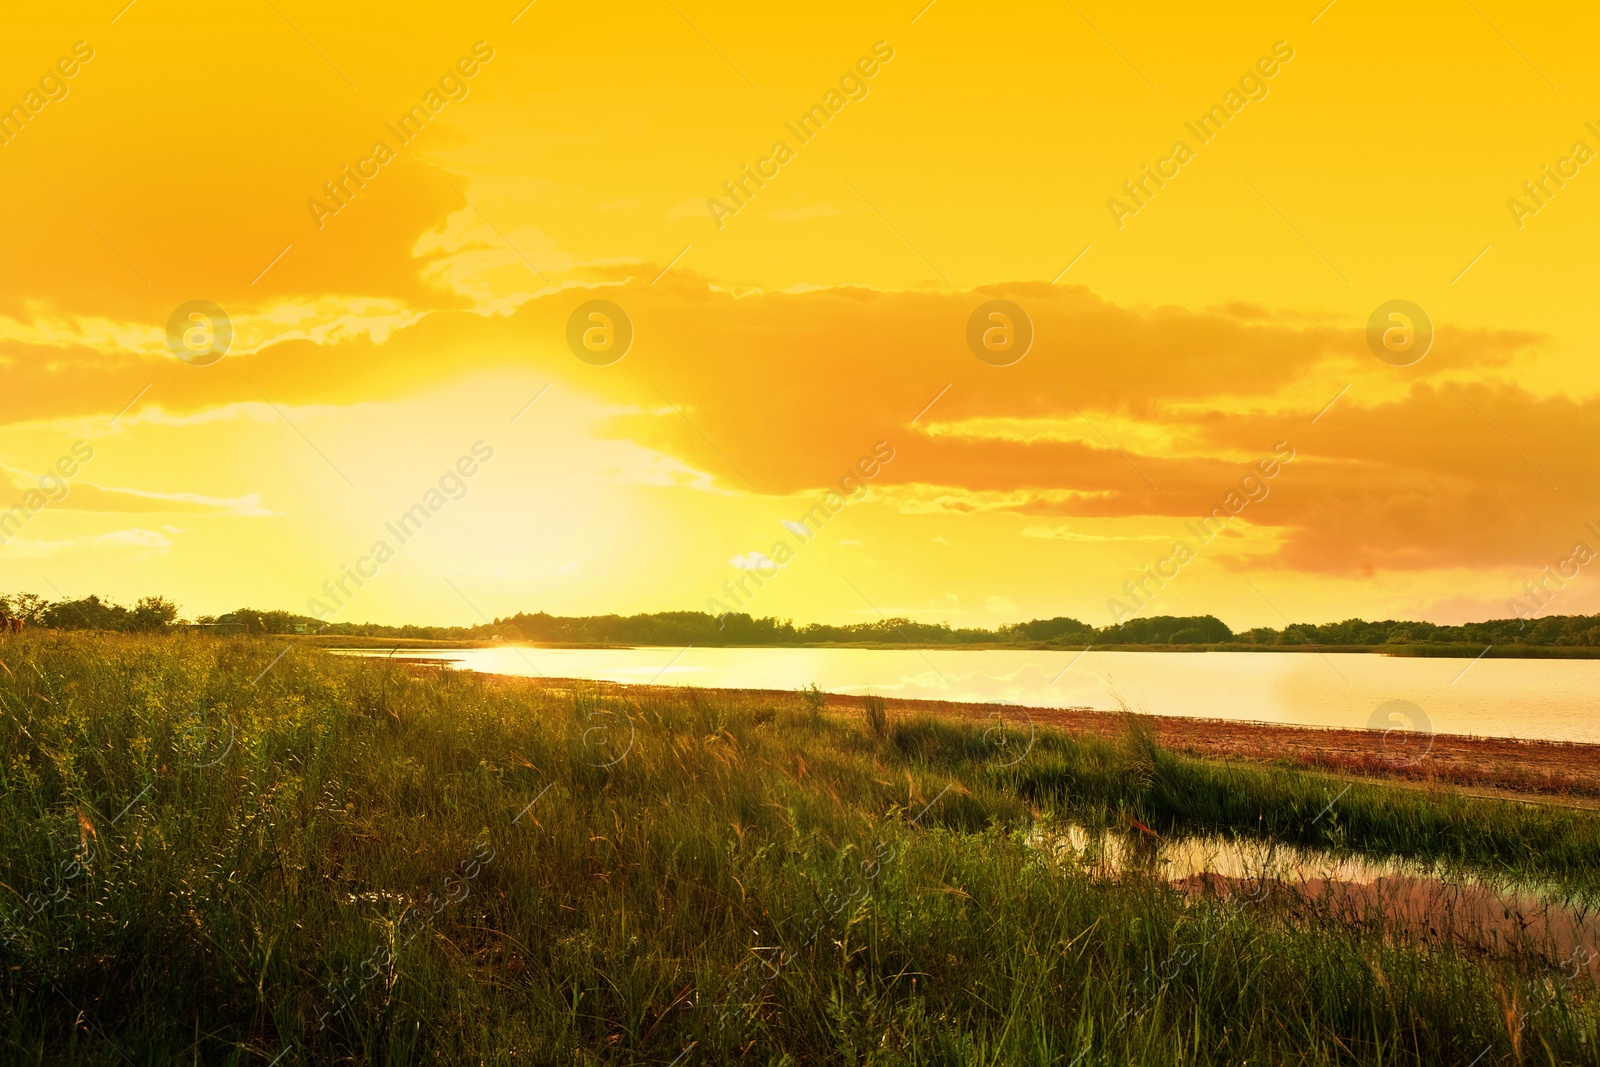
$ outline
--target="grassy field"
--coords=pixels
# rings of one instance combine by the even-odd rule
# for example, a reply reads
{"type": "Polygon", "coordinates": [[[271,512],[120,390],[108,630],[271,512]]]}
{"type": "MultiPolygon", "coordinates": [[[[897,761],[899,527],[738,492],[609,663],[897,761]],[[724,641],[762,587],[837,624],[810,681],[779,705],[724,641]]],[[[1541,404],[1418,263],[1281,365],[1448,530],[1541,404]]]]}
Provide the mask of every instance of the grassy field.
{"type": "Polygon", "coordinates": [[[1343,794],[1293,767],[1207,762],[1165,751],[1136,719],[1117,739],[1001,730],[991,723],[872,715],[802,699],[653,691],[633,697],[330,656],[300,644],[240,638],[37,636],[0,642],[0,1036],[7,1063],[940,1064],[1600,1064],[1600,1002],[1590,978],[1530,941],[1486,945],[1416,938],[1375,916],[1360,922],[1292,895],[1221,883],[1196,894],[1135,866],[1109,876],[1029,843],[1066,822],[1125,831],[1133,842],[1199,831],[1418,859],[1600,893],[1600,815],[1359,783],[1343,794]]]}

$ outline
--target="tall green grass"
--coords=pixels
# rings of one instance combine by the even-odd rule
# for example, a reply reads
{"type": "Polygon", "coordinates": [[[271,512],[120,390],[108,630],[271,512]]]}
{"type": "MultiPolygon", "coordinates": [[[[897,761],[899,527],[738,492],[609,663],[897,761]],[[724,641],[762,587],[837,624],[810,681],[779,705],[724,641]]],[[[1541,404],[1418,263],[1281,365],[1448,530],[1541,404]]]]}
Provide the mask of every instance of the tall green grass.
{"type": "MultiPolygon", "coordinates": [[[[0,1040],[10,1063],[412,1063],[1337,1064],[1502,1062],[1597,1063],[1600,1019],[1591,985],[1557,979],[1537,955],[1486,958],[1443,946],[1416,947],[1378,926],[1349,927],[1311,909],[1190,898],[1147,876],[1098,879],[1027,844],[1027,831],[1053,812],[1105,818],[1127,812],[1164,831],[1190,826],[1293,836],[1327,783],[1288,771],[1248,772],[1179,759],[1134,736],[1119,746],[1039,732],[1025,758],[981,726],[926,720],[889,722],[881,739],[857,717],[812,711],[796,698],[736,698],[692,690],[641,699],[449,673],[417,675],[385,661],[340,659],[243,639],[30,637],[0,647],[0,905],[11,918],[0,941],[0,1040]],[[1516,1007],[1553,995],[1545,1011],[1516,1007]]],[[[1443,850],[1512,867],[1510,832],[1540,833],[1541,816],[1414,793],[1350,793],[1337,804],[1345,845],[1443,850]],[[1395,829],[1436,807],[1498,822],[1469,849],[1464,826],[1395,829]]],[[[1584,865],[1552,845],[1546,868],[1581,877],[1584,865]]]]}

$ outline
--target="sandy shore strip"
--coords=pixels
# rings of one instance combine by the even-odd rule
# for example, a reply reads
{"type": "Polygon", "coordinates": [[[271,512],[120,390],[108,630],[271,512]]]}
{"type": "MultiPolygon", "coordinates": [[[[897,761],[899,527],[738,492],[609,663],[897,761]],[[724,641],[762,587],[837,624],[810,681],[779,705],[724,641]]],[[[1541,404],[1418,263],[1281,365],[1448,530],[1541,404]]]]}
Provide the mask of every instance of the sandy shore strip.
{"type": "MultiPolygon", "coordinates": [[[[1389,739],[1377,730],[1326,728],[1148,714],[1159,743],[1171,750],[1204,758],[1286,763],[1306,770],[1420,786],[1448,786],[1478,795],[1600,808],[1600,745],[1439,734],[1389,739]]],[[[1002,719],[1025,729],[1028,722],[1077,734],[1114,738],[1124,732],[1124,713],[1083,708],[1029,708],[1013,705],[885,698],[891,718],[921,714],[968,720],[1002,719]]],[[[695,691],[686,687],[637,685],[561,678],[517,678],[485,675],[502,684],[524,684],[543,688],[673,698],[695,691]]],[[[769,700],[774,704],[799,704],[799,694],[784,690],[713,689],[717,698],[769,700]]],[[[827,694],[829,710],[860,713],[862,697],[846,694],[827,694]]],[[[413,669],[433,669],[412,660],[413,669]]]]}

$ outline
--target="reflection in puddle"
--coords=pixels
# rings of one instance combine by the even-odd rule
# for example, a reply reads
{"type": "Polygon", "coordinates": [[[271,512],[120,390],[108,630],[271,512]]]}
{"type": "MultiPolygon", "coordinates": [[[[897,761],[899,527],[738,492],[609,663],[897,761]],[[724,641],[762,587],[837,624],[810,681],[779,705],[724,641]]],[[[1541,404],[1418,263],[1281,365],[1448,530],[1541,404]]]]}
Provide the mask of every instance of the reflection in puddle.
{"type": "Polygon", "coordinates": [[[1110,878],[1127,871],[1147,873],[1175,883],[1201,875],[1213,875],[1232,880],[1258,879],[1293,882],[1315,879],[1367,884],[1392,876],[1441,877],[1440,868],[1393,857],[1377,858],[1357,854],[1308,849],[1260,839],[1207,836],[1161,838],[1149,833],[1097,831],[1072,822],[1048,828],[1036,827],[1028,840],[1060,858],[1072,857],[1096,873],[1110,878]]]}
{"type": "Polygon", "coordinates": [[[1400,938],[1500,956],[1523,955],[1541,958],[1572,978],[1582,971],[1600,982],[1600,912],[1593,902],[1552,886],[1499,879],[1438,864],[1302,848],[1258,839],[1211,836],[1160,838],[1148,832],[1096,831],[1074,823],[1035,827],[1027,841],[1056,863],[1073,865],[1097,878],[1154,877],[1197,900],[1212,896],[1242,906],[1260,905],[1293,921],[1360,925],[1400,938]]]}

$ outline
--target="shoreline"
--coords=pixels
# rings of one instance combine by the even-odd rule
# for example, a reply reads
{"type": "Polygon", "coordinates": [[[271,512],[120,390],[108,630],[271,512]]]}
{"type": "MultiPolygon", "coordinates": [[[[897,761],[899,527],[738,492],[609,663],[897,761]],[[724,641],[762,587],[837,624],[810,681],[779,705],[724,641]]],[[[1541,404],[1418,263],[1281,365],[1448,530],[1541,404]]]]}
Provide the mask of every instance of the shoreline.
{"type": "MultiPolygon", "coordinates": [[[[722,649],[846,649],[873,651],[945,651],[1152,652],[1179,654],[1224,653],[1385,655],[1402,658],[1600,659],[1600,647],[1500,645],[1486,647],[1474,644],[1341,645],[1256,645],[1234,642],[1189,645],[1149,644],[1092,645],[1039,642],[994,642],[961,644],[864,642],[860,643],[820,642],[801,644],[735,644],[695,646],[722,649]]],[[[286,634],[254,636],[283,637],[324,649],[460,650],[505,647],[558,650],[569,649],[598,649],[621,650],[650,648],[677,649],[678,645],[656,645],[640,643],[507,641],[491,639],[454,639],[286,634]]]]}
{"type": "MultiPolygon", "coordinates": [[[[1424,789],[1444,788],[1488,798],[1586,808],[1600,807],[1600,743],[1516,739],[1442,733],[1417,735],[1414,749],[1387,740],[1384,731],[1096,710],[1089,708],[1041,708],[1016,705],[901,698],[883,698],[891,720],[924,714],[955,720],[987,720],[1003,717],[1011,729],[1029,730],[1029,724],[1108,740],[1123,736],[1130,713],[1149,723],[1162,747],[1202,759],[1287,766],[1348,781],[1362,781],[1424,789]]],[[[525,686],[557,691],[583,689],[625,697],[681,698],[688,693],[715,694],[717,699],[799,702],[799,694],[784,690],[684,687],[476,673],[495,685],[525,686]]],[[[864,696],[828,693],[827,710],[862,715],[864,696]]],[[[408,661],[417,670],[435,670],[439,664],[408,661]]]]}

